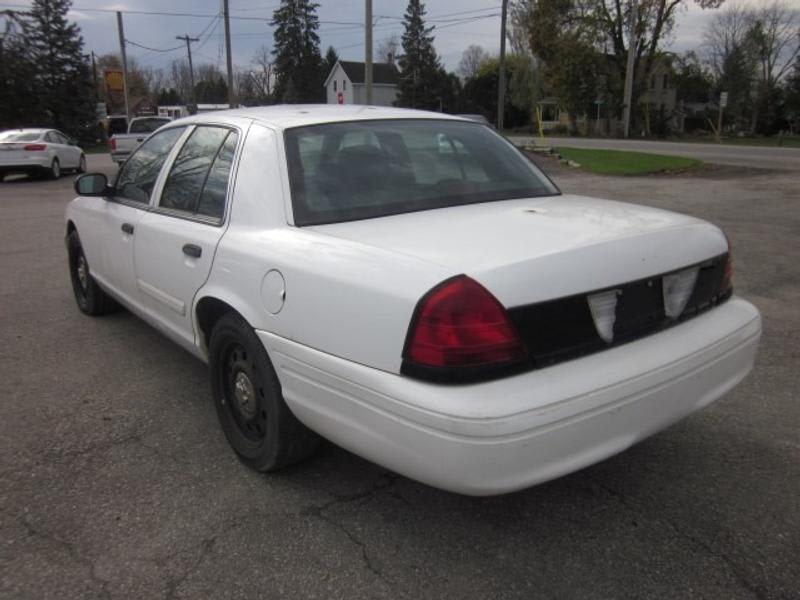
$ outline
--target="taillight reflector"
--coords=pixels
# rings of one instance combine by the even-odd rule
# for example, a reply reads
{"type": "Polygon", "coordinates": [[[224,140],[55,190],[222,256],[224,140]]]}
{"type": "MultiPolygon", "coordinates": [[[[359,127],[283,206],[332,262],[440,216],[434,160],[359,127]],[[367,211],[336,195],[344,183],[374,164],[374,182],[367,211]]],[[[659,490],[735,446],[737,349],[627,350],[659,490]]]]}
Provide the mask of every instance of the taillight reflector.
{"type": "Polygon", "coordinates": [[[494,296],[478,283],[463,274],[444,282],[431,290],[420,300],[411,323],[405,349],[404,358],[417,366],[428,367],[474,367],[517,363],[525,359],[526,351],[505,309],[494,296]]]}
{"type": "Polygon", "coordinates": [[[110,150],[113,151],[117,150],[116,149],[116,140],[112,138],[108,140],[108,142],[110,150]]]}
{"type": "Polygon", "coordinates": [[[732,263],[732,245],[729,238],[726,236],[728,245],[728,249],[723,274],[723,278],[720,291],[721,294],[725,294],[732,290],[732,278],[733,274],[732,263]]]}
{"type": "Polygon", "coordinates": [[[29,144],[24,146],[24,151],[43,151],[47,148],[46,144],[29,144]]]}

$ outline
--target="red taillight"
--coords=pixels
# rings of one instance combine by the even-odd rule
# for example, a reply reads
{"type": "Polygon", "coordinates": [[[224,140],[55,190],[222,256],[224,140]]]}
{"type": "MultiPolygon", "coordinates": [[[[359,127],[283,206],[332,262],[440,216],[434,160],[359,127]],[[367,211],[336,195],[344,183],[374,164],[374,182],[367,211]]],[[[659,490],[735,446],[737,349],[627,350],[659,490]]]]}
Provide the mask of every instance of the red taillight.
{"type": "Polygon", "coordinates": [[[732,277],[733,273],[732,268],[732,246],[729,238],[728,241],[728,250],[725,263],[722,282],[720,292],[722,294],[729,292],[732,288],[732,277]]]}
{"type": "Polygon", "coordinates": [[[470,367],[514,363],[525,359],[526,351],[505,309],[491,293],[469,277],[462,275],[446,281],[430,291],[420,300],[411,324],[404,357],[416,365],[426,367],[470,367]]]}
{"type": "Polygon", "coordinates": [[[24,146],[24,151],[43,151],[47,148],[46,144],[29,144],[24,146]]]}
{"type": "Polygon", "coordinates": [[[115,151],[116,149],[116,140],[113,138],[112,138],[108,140],[109,147],[111,151],[115,151]]]}

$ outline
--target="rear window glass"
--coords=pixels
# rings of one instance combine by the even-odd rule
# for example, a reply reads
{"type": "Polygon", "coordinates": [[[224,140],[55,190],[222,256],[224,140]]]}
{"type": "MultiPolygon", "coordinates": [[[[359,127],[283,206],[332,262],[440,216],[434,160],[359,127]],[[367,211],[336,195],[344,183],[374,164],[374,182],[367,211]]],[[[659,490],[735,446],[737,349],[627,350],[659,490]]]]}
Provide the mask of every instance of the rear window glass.
{"type": "Polygon", "coordinates": [[[558,194],[556,187],[510,144],[487,127],[475,123],[441,120],[387,120],[338,123],[294,128],[286,131],[286,149],[295,224],[299,226],[340,222],[465,204],[558,194]]]}
{"type": "Polygon", "coordinates": [[[171,122],[167,119],[160,119],[155,118],[151,119],[140,119],[132,122],[130,126],[130,133],[151,133],[166,123],[171,122]]]}
{"type": "Polygon", "coordinates": [[[34,133],[6,132],[4,133],[0,133],[0,141],[5,142],[30,142],[39,140],[41,136],[41,133],[34,133]]]}

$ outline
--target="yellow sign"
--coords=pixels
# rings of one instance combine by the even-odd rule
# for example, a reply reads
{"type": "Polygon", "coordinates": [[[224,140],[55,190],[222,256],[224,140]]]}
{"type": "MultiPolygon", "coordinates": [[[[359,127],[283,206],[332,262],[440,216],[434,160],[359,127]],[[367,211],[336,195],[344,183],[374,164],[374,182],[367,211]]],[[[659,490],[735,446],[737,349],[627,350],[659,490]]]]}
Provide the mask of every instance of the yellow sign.
{"type": "Polygon", "coordinates": [[[123,78],[123,74],[122,70],[116,69],[105,69],[104,74],[106,89],[110,92],[124,92],[123,78]]]}

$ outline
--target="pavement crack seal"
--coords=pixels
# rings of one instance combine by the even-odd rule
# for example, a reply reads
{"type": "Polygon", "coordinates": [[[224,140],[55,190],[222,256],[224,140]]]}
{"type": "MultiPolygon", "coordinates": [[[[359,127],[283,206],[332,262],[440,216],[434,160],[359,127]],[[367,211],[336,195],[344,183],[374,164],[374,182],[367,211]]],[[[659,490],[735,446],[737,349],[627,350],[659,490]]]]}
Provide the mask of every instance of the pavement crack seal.
{"type": "Polygon", "coordinates": [[[190,567],[177,577],[168,579],[166,589],[165,600],[173,600],[177,598],[178,589],[192,574],[196,572],[203,560],[211,553],[216,542],[216,537],[204,538],[201,542],[200,551],[197,557],[192,563],[190,567]]]}
{"type": "Polygon", "coordinates": [[[110,599],[111,595],[108,589],[110,581],[103,578],[98,575],[95,562],[81,554],[76,547],[74,543],[60,537],[55,534],[46,532],[34,526],[27,517],[22,517],[21,521],[29,536],[34,537],[59,548],[65,551],[73,561],[87,569],[92,582],[100,587],[99,597],[105,599],[110,599]]]}
{"type": "Polygon", "coordinates": [[[374,564],[367,549],[367,545],[354,533],[343,524],[326,513],[334,507],[343,504],[347,504],[370,498],[394,486],[400,476],[390,473],[381,474],[383,481],[378,482],[365,491],[352,494],[341,495],[328,502],[318,506],[312,506],[305,509],[301,514],[306,514],[317,518],[327,523],[340,531],[356,546],[360,549],[363,562],[367,570],[388,586],[396,591],[397,584],[393,580],[374,564]]]}
{"type": "Polygon", "coordinates": [[[630,502],[624,494],[604,484],[589,476],[592,483],[607,494],[618,501],[622,506],[638,515],[643,520],[647,520],[665,524],[678,536],[688,541],[701,549],[708,554],[724,563],[740,586],[748,591],[759,600],[766,600],[769,595],[757,585],[750,581],[739,565],[725,553],[713,547],[711,543],[697,536],[685,531],[666,517],[652,516],[645,512],[634,503],[630,502]]]}

